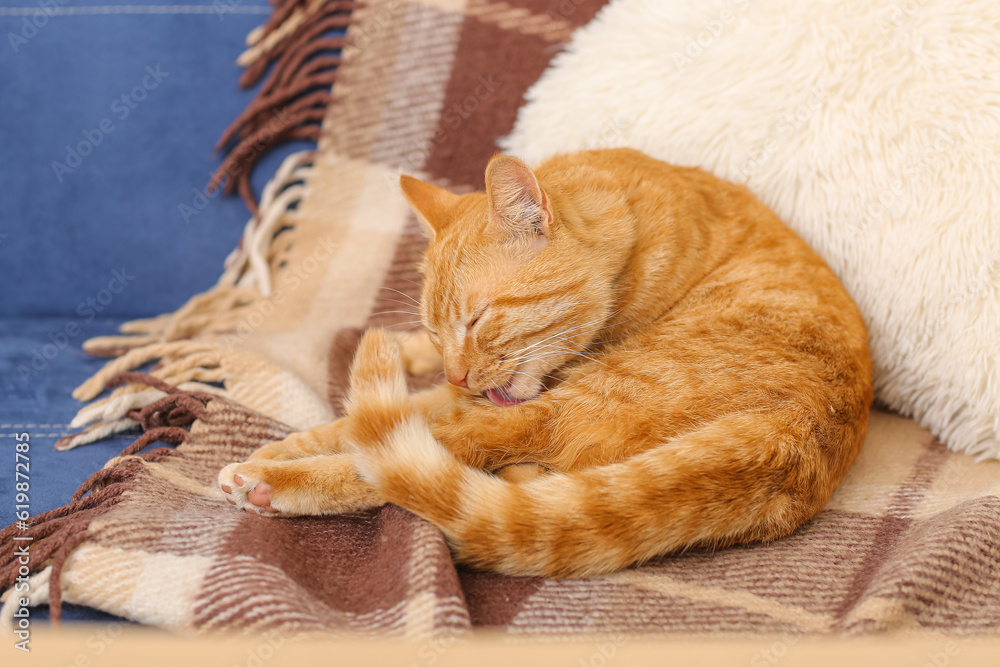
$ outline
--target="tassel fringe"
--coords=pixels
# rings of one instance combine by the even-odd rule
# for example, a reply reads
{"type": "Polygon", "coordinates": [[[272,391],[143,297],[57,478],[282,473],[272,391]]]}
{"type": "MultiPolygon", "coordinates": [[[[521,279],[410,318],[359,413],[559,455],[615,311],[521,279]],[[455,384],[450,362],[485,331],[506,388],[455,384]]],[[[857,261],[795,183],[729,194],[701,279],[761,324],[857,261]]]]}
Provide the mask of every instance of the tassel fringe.
{"type": "Polygon", "coordinates": [[[279,142],[297,139],[318,140],[322,121],[331,98],[330,88],[336,79],[344,40],[341,35],[349,24],[351,14],[359,3],[339,0],[272,0],[275,10],[268,22],[248,36],[248,48],[236,61],[246,68],[239,82],[245,88],[253,86],[271,69],[257,96],[224,133],[217,144],[217,150],[227,150],[227,157],[210,179],[210,188],[222,186],[226,193],[239,192],[256,218],[258,211],[250,180],[250,172],[261,155],[279,142]]]}
{"type": "MultiPolygon", "coordinates": [[[[131,410],[129,416],[146,431],[106,466],[86,480],[74,494],[70,503],[32,518],[32,524],[25,530],[13,524],[0,531],[0,543],[14,544],[14,536],[30,538],[31,554],[29,573],[35,573],[39,584],[48,583],[48,591],[38,591],[38,598],[31,601],[37,604],[48,598],[53,625],[58,625],[61,613],[62,594],[60,579],[67,559],[80,544],[90,537],[89,528],[93,519],[105,513],[122,499],[128,483],[149,463],[161,461],[173,454],[174,450],[164,447],[144,452],[152,443],[160,441],[178,445],[190,438],[190,433],[185,427],[203,415],[207,404],[214,397],[208,394],[185,392],[144,374],[130,373],[109,379],[108,388],[129,382],[157,390],[165,396],[138,411],[131,410]]],[[[10,549],[0,555],[0,591],[10,588],[23,571],[14,549],[10,549]]],[[[0,612],[0,619],[11,613],[9,598],[0,612]]]]}

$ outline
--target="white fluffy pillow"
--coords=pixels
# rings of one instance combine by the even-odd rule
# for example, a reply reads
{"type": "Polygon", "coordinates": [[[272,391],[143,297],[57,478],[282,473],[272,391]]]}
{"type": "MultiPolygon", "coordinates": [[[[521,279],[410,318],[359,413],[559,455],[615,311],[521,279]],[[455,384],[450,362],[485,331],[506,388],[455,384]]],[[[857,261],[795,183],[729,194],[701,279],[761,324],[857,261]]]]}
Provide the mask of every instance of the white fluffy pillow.
{"type": "Polygon", "coordinates": [[[692,3],[688,0],[616,0],[575,35],[572,43],[534,87],[503,149],[534,163],[559,152],[602,146],[633,146],[672,163],[697,165],[750,188],[826,258],[860,306],[870,328],[877,397],[887,405],[924,423],[952,449],[1000,458],[1000,164],[1000,3],[995,0],[938,1],[924,0],[835,0],[824,2],[769,0],[692,3]]]}

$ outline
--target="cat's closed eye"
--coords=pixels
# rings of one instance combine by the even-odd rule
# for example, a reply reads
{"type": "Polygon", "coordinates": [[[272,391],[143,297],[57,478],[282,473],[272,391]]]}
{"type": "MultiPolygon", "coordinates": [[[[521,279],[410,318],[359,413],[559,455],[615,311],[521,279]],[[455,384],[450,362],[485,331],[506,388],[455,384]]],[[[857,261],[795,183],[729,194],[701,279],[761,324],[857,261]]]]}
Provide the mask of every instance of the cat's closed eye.
{"type": "Polygon", "coordinates": [[[489,306],[485,306],[479,310],[476,314],[472,316],[466,325],[467,330],[471,331],[471,330],[479,321],[484,313],[485,313],[489,306]]]}

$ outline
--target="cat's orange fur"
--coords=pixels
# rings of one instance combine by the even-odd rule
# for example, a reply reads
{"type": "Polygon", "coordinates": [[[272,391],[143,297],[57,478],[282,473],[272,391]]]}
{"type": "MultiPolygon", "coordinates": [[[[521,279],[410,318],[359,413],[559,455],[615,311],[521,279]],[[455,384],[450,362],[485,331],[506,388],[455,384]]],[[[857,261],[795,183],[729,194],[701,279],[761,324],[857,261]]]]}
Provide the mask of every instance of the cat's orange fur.
{"type": "Polygon", "coordinates": [[[582,576],[613,570],[687,547],[773,539],[787,534],[821,510],[859,452],[866,431],[873,388],[865,325],[854,303],[823,261],[744,188],[721,181],[701,170],[670,166],[635,151],[618,149],[557,156],[534,171],[513,157],[497,156],[486,170],[487,193],[458,196],[406,176],[401,187],[431,236],[424,264],[423,318],[451,383],[408,397],[401,367],[434,365],[416,340],[403,341],[375,329],[365,336],[355,358],[348,417],[264,448],[246,462],[225,468],[219,478],[233,504],[279,515],[336,513],[391,501],[430,520],[444,532],[460,561],[511,574],[582,576]]]}

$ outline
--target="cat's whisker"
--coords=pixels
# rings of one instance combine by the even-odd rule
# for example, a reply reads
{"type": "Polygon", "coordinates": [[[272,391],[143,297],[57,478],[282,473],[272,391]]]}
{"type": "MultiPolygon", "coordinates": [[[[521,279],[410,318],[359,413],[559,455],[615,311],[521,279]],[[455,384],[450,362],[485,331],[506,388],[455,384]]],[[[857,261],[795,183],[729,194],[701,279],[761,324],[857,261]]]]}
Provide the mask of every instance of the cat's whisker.
{"type": "Polygon", "coordinates": [[[552,305],[557,306],[565,306],[584,305],[588,305],[596,303],[602,303],[598,300],[587,300],[589,301],[567,302],[559,302],[552,305]]]}
{"type": "MultiPolygon", "coordinates": [[[[418,287],[422,288],[422,282],[415,281],[410,279],[403,278],[399,278],[399,279],[414,285],[418,287]]],[[[390,289],[392,288],[387,288],[390,289]]]]}
{"type": "Polygon", "coordinates": [[[604,321],[603,319],[599,319],[584,323],[575,327],[572,327],[559,332],[537,342],[522,348],[515,352],[514,354],[520,354],[550,340],[578,331],[588,326],[604,321]]]}
{"type": "Polygon", "coordinates": [[[519,354],[538,346],[548,341],[565,335],[593,323],[594,322],[589,322],[582,325],[561,331],[554,334],[534,343],[520,349],[515,353],[519,354]]]}
{"type": "MultiPolygon", "coordinates": [[[[575,351],[568,347],[558,345],[559,342],[572,344],[576,342],[565,336],[557,334],[556,342],[548,343],[537,349],[536,352],[547,350],[561,350],[576,353],[575,351]]],[[[522,349],[519,353],[522,353],[530,350],[530,347],[522,349]]],[[[596,341],[601,343],[610,341],[596,341]]],[[[595,329],[592,331],[597,331],[601,329],[595,329]]],[[[590,344],[595,344],[592,340],[590,344]]]]}
{"type": "Polygon", "coordinates": [[[608,368],[613,368],[606,363],[600,360],[585,354],[581,353],[577,355],[588,360],[602,365],[608,368]]]}
{"type": "Polygon", "coordinates": [[[582,351],[578,351],[567,348],[554,348],[546,353],[516,358],[526,364],[531,361],[537,361],[552,357],[556,357],[568,354],[586,359],[610,368],[606,363],[582,351]]]}
{"type": "Polygon", "coordinates": [[[526,361],[533,361],[569,353],[570,354],[575,354],[575,351],[564,347],[550,347],[548,346],[539,350],[535,350],[532,354],[524,355],[517,357],[512,357],[511,360],[526,361]]]}
{"type": "Polygon", "coordinates": [[[395,310],[391,310],[387,311],[380,311],[372,314],[372,316],[384,315],[391,314],[405,314],[413,316],[420,317],[420,314],[411,311],[395,310]]]}
{"type": "Polygon", "coordinates": [[[420,304],[419,300],[404,292],[400,290],[388,287],[381,287],[380,289],[392,291],[412,301],[415,305],[419,306],[420,304]]]}
{"type": "Polygon", "coordinates": [[[546,355],[549,353],[556,352],[560,353],[565,352],[575,353],[575,350],[561,343],[567,342],[569,341],[557,341],[548,343],[536,349],[527,351],[527,353],[517,356],[518,359],[525,359],[538,357],[540,355],[546,355]]]}
{"type": "MultiPolygon", "coordinates": [[[[614,323],[581,332],[583,334],[595,333],[599,331],[607,329],[628,321],[628,320],[618,323],[614,323]]],[[[567,343],[573,343],[573,341],[564,335],[557,340],[567,343]]],[[[590,341],[587,346],[597,343],[614,342],[612,341],[590,341]]]]}
{"type": "Polygon", "coordinates": [[[380,297],[382,300],[393,303],[396,303],[406,307],[412,307],[413,304],[395,299],[388,298],[384,297],[380,297]]]}
{"type": "Polygon", "coordinates": [[[379,325],[386,328],[390,328],[403,326],[407,326],[420,325],[421,323],[420,321],[416,321],[410,320],[412,321],[407,321],[394,323],[385,325],[379,325]]]}
{"type": "Polygon", "coordinates": [[[535,354],[509,358],[510,361],[520,364],[530,363],[536,361],[567,354],[573,355],[575,353],[569,350],[550,350],[552,351],[539,352],[535,354]]]}
{"type": "Polygon", "coordinates": [[[527,371],[513,370],[512,373],[519,375],[525,375],[531,377],[545,377],[558,381],[561,379],[554,376],[548,374],[542,373],[536,373],[527,371]]]}

